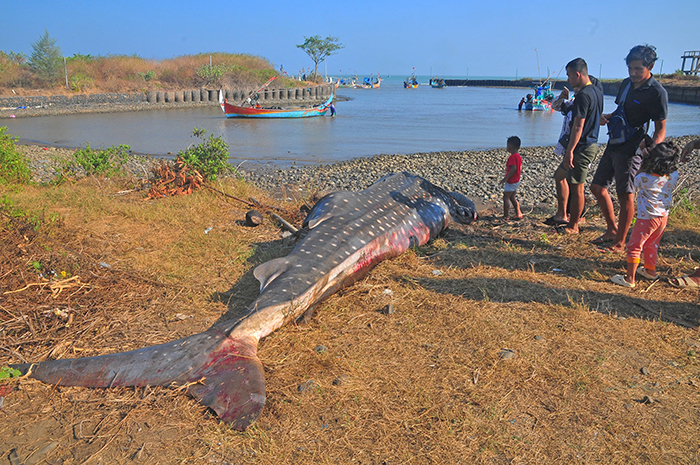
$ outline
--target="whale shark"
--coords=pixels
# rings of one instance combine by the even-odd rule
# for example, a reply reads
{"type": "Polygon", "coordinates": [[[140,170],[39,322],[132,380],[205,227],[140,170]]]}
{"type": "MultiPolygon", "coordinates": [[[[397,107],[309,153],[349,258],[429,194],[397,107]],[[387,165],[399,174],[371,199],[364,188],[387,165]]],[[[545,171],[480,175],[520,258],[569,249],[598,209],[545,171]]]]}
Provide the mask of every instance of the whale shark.
{"type": "Polygon", "coordinates": [[[321,198],[310,210],[303,224],[306,235],[287,256],[273,259],[257,266],[253,273],[260,283],[260,295],[240,317],[219,322],[204,332],[171,342],[130,351],[85,358],[52,360],[12,366],[28,376],[51,384],[100,388],[155,385],[183,387],[202,404],[214,410],[221,420],[243,431],[259,417],[266,400],[263,366],[257,355],[258,342],[273,331],[291,322],[340,289],[362,278],[380,261],[400,255],[412,247],[422,245],[436,237],[452,222],[467,224],[478,218],[474,204],[463,194],[447,191],[418,176],[406,172],[388,175],[360,192],[338,191],[321,198]]]}

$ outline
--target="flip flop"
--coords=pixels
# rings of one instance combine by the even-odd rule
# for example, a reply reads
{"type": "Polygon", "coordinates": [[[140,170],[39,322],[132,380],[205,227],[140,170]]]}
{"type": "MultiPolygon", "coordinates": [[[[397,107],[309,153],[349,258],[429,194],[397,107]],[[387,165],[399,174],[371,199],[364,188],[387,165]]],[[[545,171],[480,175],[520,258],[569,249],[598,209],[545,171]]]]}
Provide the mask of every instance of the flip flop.
{"type": "Polygon", "coordinates": [[[646,268],[642,267],[639,267],[636,273],[646,279],[654,281],[659,279],[659,275],[652,275],[646,268]]]}
{"type": "Polygon", "coordinates": [[[626,281],[624,276],[622,275],[615,275],[610,278],[610,281],[614,283],[615,284],[628,288],[633,288],[637,285],[634,283],[630,283],[626,281]]]}
{"type": "Polygon", "coordinates": [[[684,275],[680,277],[669,278],[668,282],[673,286],[677,288],[696,288],[700,287],[696,282],[687,275],[684,275]]]}
{"type": "Polygon", "coordinates": [[[554,226],[559,225],[563,225],[568,224],[568,221],[566,221],[562,219],[555,218],[555,216],[553,216],[548,218],[542,222],[546,225],[554,226]]]}
{"type": "Polygon", "coordinates": [[[599,245],[606,244],[614,242],[615,238],[611,239],[605,238],[604,234],[591,241],[592,244],[599,245]]]}

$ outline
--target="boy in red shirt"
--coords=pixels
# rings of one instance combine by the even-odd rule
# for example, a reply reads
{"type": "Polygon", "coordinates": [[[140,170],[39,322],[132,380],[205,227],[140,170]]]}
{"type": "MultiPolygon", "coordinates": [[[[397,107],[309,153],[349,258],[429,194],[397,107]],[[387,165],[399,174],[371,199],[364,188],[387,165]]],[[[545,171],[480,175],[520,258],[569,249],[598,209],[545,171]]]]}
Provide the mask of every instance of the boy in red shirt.
{"type": "Polygon", "coordinates": [[[518,200],[516,198],[516,194],[520,183],[522,164],[522,158],[518,152],[522,143],[519,137],[513,135],[507,139],[507,150],[510,154],[506,164],[506,173],[504,177],[498,184],[504,185],[503,204],[504,218],[508,219],[510,205],[512,205],[515,211],[515,215],[512,219],[519,220],[523,218],[518,200]]]}

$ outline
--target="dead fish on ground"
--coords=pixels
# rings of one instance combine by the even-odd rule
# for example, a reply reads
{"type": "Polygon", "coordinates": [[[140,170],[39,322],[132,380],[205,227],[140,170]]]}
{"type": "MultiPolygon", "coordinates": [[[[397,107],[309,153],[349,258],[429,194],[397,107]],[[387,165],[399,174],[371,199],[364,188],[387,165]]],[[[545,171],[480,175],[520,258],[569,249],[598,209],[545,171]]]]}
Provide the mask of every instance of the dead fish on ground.
{"type": "Polygon", "coordinates": [[[445,191],[423,178],[407,173],[388,175],[360,192],[339,191],[325,196],[311,209],[304,224],[310,231],[288,256],[271,260],[258,266],[253,273],[261,284],[261,293],[242,317],[221,322],[206,331],[172,342],[131,351],[87,358],[57,360],[13,366],[31,377],[53,384],[103,388],[123,386],[168,385],[189,385],[187,391],[203,404],[213,409],[223,421],[240,430],[245,429],[257,419],[265,404],[265,384],[262,364],[257,356],[258,341],[275,330],[301,316],[308,310],[341,288],[363,278],[379,261],[399,255],[411,247],[425,244],[445,229],[450,222],[469,223],[477,219],[474,204],[464,195],[445,191]]]}

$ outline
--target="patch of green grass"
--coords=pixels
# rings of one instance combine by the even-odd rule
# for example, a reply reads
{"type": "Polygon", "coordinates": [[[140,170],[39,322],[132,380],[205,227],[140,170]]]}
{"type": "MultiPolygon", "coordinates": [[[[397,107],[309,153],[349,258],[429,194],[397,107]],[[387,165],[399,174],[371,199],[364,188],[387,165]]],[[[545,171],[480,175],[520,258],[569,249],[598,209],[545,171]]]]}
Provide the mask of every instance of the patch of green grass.
{"type": "Polygon", "coordinates": [[[18,138],[6,133],[8,127],[0,127],[0,185],[13,184],[20,184],[30,182],[32,174],[27,161],[23,154],[17,149],[16,144],[18,138]]]}
{"type": "Polygon", "coordinates": [[[87,143],[86,147],[78,150],[74,154],[73,159],[66,162],[63,167],[63,176],[75,174],[81,170],[87,175],[116,176],[122,174],[123,165],[126,163],[130,146],[126,145],[113,146],[105,149],[94,149],[87,143]]]}

